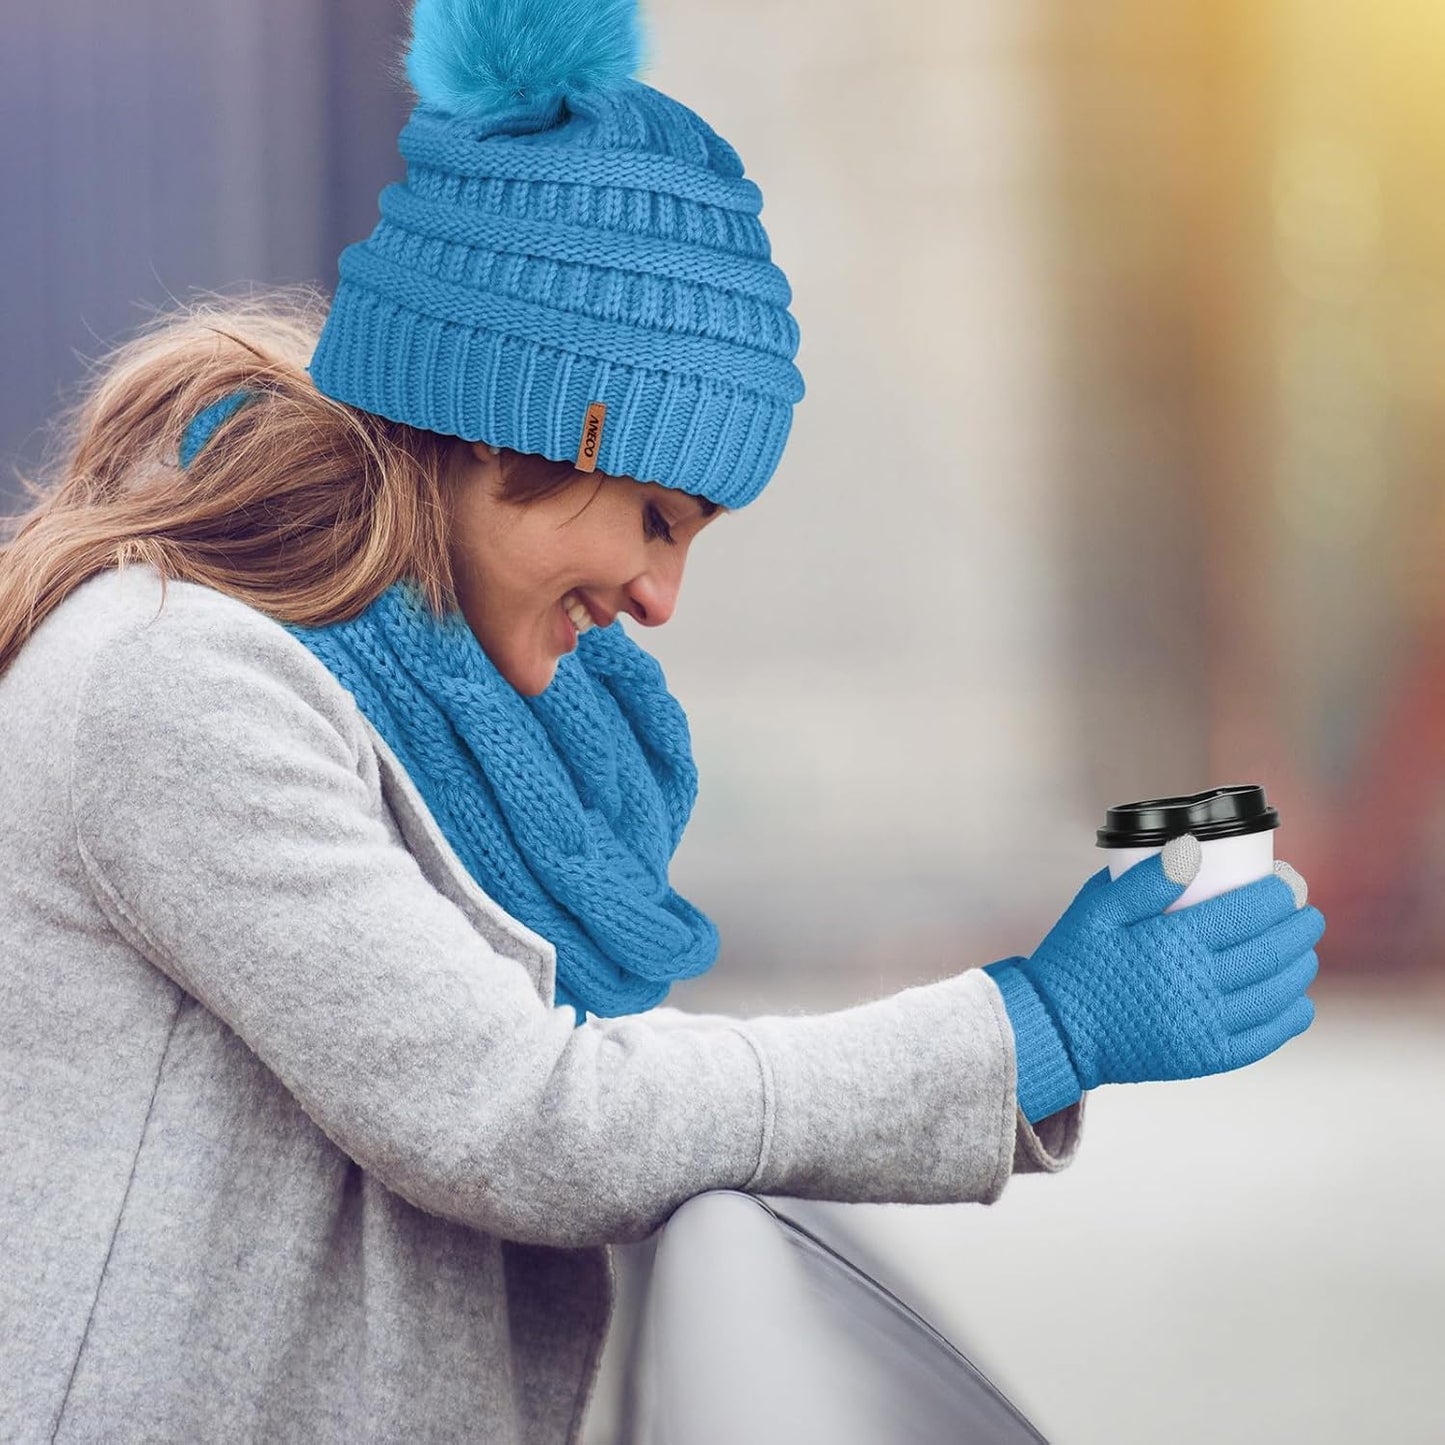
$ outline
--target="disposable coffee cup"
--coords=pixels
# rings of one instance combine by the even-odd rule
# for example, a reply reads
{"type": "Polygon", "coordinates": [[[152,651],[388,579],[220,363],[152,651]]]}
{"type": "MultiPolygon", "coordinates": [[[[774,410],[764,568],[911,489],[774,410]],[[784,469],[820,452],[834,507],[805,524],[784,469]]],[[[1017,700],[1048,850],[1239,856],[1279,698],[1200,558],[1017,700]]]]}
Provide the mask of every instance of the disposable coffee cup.
{"type": "Polygon", "coordinates": [[[1272,874],[1274,865],[1273,832],[1279,825],[1279,812],[1268,804],[1263,788],[1255,785],[1230,785],[1195,794],[1146,800],[1109,808],[1104,826],[1097,830],[1097,845],[1107,851],[1111,880],[1162,850],[1165,843],[1188,832],[1201,843],[1202,861],[1199,873],[1180,898],[1164,911],[1176,911],[1272,874]]]}

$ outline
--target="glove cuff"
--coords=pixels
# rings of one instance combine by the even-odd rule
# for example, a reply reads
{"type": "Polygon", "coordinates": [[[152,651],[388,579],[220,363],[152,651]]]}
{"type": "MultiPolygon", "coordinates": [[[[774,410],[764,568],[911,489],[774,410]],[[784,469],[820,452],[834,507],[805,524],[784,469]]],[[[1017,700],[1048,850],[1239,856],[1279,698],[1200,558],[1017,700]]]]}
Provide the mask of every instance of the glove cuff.
{"type": "Polygon", "coordinates": [[[1014,1036],[1015,1045],[1018,1105],[1031,1125],[1076,1102],[1082,1094],[1080,1083],[1060,1032],[1033,985],[1019,966],[1021,960],[1011,959],[988,965],[982,970],[994,980],[1002,996],[1014,1036]]]}

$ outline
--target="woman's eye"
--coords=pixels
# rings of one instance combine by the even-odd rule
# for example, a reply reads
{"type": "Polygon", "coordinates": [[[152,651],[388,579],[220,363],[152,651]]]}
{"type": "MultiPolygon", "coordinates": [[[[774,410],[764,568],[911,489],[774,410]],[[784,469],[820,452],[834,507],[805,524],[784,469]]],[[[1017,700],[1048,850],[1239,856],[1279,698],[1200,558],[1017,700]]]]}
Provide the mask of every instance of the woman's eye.
{"type": "Polygon", "coordinates": [[[670,545],[675,545],[675,540],[666,519],[656,505],[649,502],[645,508],[645,533],[648,538],[659,538],[670,545]]]}

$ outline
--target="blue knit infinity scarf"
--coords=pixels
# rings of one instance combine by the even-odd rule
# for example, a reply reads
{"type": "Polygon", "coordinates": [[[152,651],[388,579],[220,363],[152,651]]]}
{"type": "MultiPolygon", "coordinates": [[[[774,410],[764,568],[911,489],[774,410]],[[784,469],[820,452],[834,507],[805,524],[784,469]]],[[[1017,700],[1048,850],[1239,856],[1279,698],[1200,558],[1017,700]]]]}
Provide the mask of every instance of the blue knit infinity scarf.
{"type": "Polygon", "coordinates": [[[525,698],[501,677],[459,612],[437,620],[415,584],[403,581],[386,590],[356,619],[319,628],[288,626],[353,695],[362,711],[395,752],[470,874],[490,897],[557,948],[556,1001],[606,1017],[642,1011],[662,1002],[674,980],[700,975],[716,958],[719,937],[711,921],[669,887],[668,866],[696,799],[697,779],[685,714],[668,690],[659,664],[624,633],[619,622],[583,633],[574,653],[561,657],[554,680],[540,696],[525,698]]]}

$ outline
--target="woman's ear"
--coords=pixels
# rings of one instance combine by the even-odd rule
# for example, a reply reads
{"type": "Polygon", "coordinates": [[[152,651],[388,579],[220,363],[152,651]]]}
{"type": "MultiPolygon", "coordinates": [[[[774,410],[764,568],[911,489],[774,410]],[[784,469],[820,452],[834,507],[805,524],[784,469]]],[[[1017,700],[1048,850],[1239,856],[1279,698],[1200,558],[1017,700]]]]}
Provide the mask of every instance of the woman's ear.
{"type": "Polygon", "coordinates": [[[484,441],[465,441],[459,453],[462,469],[470,486],[480,485],[489,495],[498,493],[503,485],[500,449],[484,441]]]}

